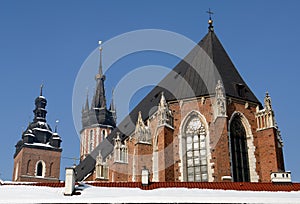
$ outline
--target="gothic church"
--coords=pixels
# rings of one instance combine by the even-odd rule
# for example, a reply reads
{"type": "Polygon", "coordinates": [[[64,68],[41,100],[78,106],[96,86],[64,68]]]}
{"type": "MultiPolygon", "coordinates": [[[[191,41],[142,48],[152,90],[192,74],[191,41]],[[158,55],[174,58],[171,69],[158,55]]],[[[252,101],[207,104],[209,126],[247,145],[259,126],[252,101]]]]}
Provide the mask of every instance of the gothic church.
{"type": "Polygon", "coordinates": [[[99,72],[96,76],[96,91],[90,108],[88,100],[82,111],[81,149],[80,151],[81,163],[75,168],[77,180],[92,180],[118,182],[140,182],[142,170],[149,170],[150,182],[229,182],[270,182],[270,173],[285,171],[283,155],[283,144],[278,126],[275,121],[275,116],[272,106],[270,95],[266,93],[263,103],[259,101],[240,75],[219,40],[214,30],[213,22],[210,18],[208,32],[204,37],[190,52],[130,113],[120,124],[116,127],[116,115],[113,102],[108,110],[106,106],[104,83],[105,77],[102,72],[101,57],[102,50],[100,46],[100,61],[99,72]]]}

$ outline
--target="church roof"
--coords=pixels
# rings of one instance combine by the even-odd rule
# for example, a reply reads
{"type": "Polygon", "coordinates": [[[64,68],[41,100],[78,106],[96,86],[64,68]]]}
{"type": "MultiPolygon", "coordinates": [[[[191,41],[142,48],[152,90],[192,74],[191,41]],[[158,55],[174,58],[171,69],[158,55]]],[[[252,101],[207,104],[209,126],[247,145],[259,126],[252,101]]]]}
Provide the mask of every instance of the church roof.
{"type": "MultiPolygon", "coordinates": [[[[243,100],[255,103],[261,106],[261,104],[240,75],[225,50],[211,26],[209,31],[206,35],[188,54],[185,58],[181,60],[165,78],[155,87],[150,92],[129,114],[112,132],[107,138],[109,142],[113,144],[113,139],[119,131],[123,140],[130,135],[135,129],[135,125],[138,115],[140,110],[144,121],[152,115],[156,111],[160,100],[161,92],[164,92],[167,102],[185,99],[189,98],[213,96],[215,94],[215,90],[218,80],[222,82],[224,87],[226,96],[243,100]]],[[[110,154],[113,149],[113,147],[106,144],[101,144],[93,151],[97,152],[101,151],[103,158],[110,154]]],[[[92,158],[85,158],[91,162],[92,158]]],[[[93,165],[88,165],[91,169],[93,165]]],[[[86,164],[82,163],[81,165],[87,165],[87,161],[86,164]]]]}
{"type": "Polygon", "coordinates": [[[218,80],[222,81],[225,90],[226,96],[252,102],[261,105],[261,104],[245,82],[235,67],[215,33],[214,31],[210,30],[207,34],[189,53],[184,59],[180,61],[168,75],[142,100],[118,126],[112,133],[119,131],[127,136],[133,132],[136,124],[138,113],[140,110],[142,113],[143,120],[145,120],[155,112],[160,99],[161,92],[164,92],[165,97],[168,102],[182,99],[206,96],[214,95],[216,85],[218,80]]]}

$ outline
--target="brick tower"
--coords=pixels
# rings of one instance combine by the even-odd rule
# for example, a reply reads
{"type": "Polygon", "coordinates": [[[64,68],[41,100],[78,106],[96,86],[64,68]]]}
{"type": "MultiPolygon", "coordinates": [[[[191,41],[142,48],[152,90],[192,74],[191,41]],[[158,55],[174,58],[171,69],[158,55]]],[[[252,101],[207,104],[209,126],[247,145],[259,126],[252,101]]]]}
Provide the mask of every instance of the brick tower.
{"type": "Polygon", "coordinates": [[[99,41],[100,60],[98,73],[95,77],[96,83],[96,90],[92,100],[91,108],[89,104],[88,97],[87,95],[86,103],[82,110],[82,129],[80,133],[81,134],[80,141],[80,160],[83,160],[86,156],[92,152],[94,148],[100,144],[111,132],[115,128],[116,124],[116,113],[114,104],[112,99],[111,104],[109,109],[107,109],[106,102],[105,89],[104,85],[105,77],[102,70],[102,52],[101,41],[99,41]]]}
{"type": "Polygon", "coordinates": [[[14,155],[14,160],[13,181],[45,182],[59,182],[60,170],[60,165],[61,155],[62,149],[60,145],[62,140],[61,139],[57,132],[57,127],[53,132],[50,126],[46,121],[46,116],[47,112],[45,108],[46,108],[47,102],[46,98],[42,94],[42,85],[40,95],[35,100],[34,118],[22,135],[22,139],[17,142],[16,147],[16,151],[14,155]]]}

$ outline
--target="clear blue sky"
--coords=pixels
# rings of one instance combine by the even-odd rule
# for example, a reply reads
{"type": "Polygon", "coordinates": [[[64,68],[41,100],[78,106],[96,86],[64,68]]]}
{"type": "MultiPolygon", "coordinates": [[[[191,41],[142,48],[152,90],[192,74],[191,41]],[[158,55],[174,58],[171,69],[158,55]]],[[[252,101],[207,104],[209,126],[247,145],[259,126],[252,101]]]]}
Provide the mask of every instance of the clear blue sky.
{"type": "MultiPolygon", "coordinates": [[[[34,100],[39,95],[39,86],[43,82],[45,86],[44,94],[48,101],[48,121],[54,129],[55,120],[59,119],[59,133],[62,137],[63,157],[79,157],[79,141],[73,121],[72,112],[72,98],[73,88],[77,74],[81,66],[90,53],[96,49],[98,40],[106,41],[123,33],[140,29],[163,29],[178,33],[187,37],[196,42],[200,41],[207,32],[208,8],[212,8],[215,13],[213,17],[214,21],[215,31],[238,70],[258,98],[262,101],[267,89],[270,93],[278,124],[282,132],[286,169],[292,171],[293,181],[300,181],[300,169],[299,148],[300,138],[298,133],[300,111],[299,106],[300,97],[299,90],[299,70],[300,2],[296,0],[280,1],[157,1],[80,1],[72,0],[58,1],[54,0],[48,1],[17,1],[1,0],[0,5],[0,68],[1,72],[0,89],[1,93],[0,118],[1,137],[0,150],[0,178],[4,180],[11,180],[12,175],[14,146],[21,137],[21,132],[33,118],[34,100]]],[[[114,81],[119,80],[119,73],[122,68],[134,68],[138,66],[145,66],[154,62],[172,68],[180,60],[157,53],[146,55],[129,56],[117,62],[111,72],[107,73],[107,89],[110,90],[114,81]]],[[[61,168],[61,179],[64,179],[64,168],[73,164],[72,160],[63,158],[61,168]]]]}

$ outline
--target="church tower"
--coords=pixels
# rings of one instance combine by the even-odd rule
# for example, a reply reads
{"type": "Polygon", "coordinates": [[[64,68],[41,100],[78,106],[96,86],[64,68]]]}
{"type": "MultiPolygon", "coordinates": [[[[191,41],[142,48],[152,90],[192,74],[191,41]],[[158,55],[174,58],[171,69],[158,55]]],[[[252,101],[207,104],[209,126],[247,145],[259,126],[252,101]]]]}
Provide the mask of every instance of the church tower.
{"type": "Polygon", "coordinates": [[[40,95],[35,100],[34,118],[22,135],[22,139],[17,142],[16,146],[16,151],[14,155],[14,160],[13,181],[41,182],[59,182],[60,170],[60,165],[61,155],[62,149],[60,145],[62,140],[61,139],[57,132],[57,126],[53,132],[46,120],[47,109],[46,111],[47,99],[42,95],[42,85],[41,88],[40,95]]]}
{"type": "Polygon", "coordinates": [[[94,148],[98,146],[111,132],[115,128],[116,124],[116,112],[114,103],[112,98],[111,102],[110,107],[111,108],[107,109],[104,83],[105,79],[105,75],[103,74],[102,65],[102,52],[101,41],[99,41],[100,60],[99,64],[99,68],[98,72],[95,77],[96,83],[96,90],[91,103],[91,108],[89,104],[88,96],[87,96],[85,105],[82,110],[82,126],[80,144],[80,159],[83,160],[86,156],[92,152],[94,148]]]}

